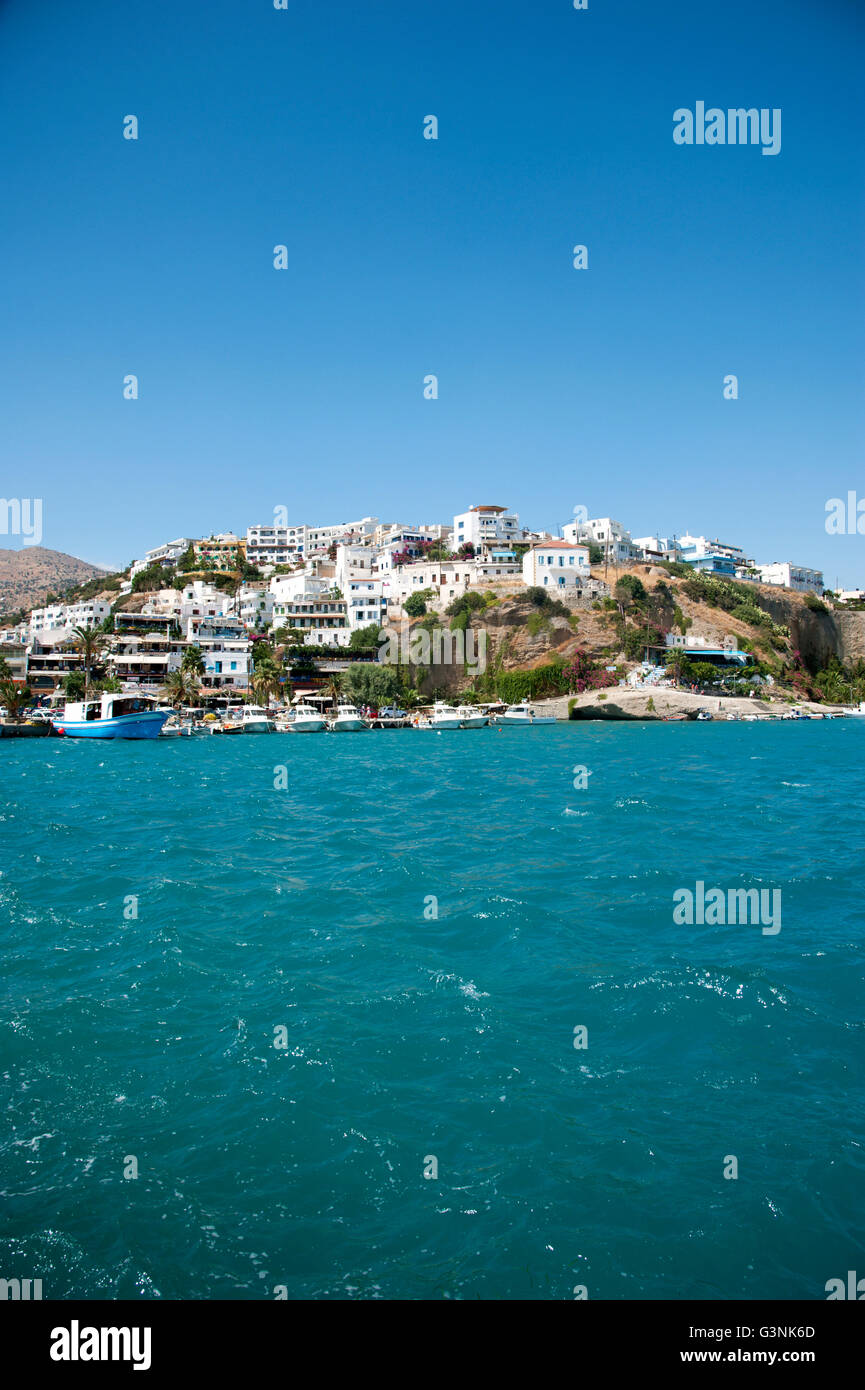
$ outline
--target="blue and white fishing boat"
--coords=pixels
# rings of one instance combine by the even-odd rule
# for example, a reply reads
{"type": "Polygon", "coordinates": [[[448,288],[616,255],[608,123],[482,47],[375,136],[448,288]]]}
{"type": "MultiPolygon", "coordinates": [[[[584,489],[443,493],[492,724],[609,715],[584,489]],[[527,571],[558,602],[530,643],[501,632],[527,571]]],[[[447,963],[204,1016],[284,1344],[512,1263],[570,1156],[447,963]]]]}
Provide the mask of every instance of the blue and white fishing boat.
{"type": "Polygon", "coordinates": [[[158,736],[171,713],[171,709],[157,707],[156,700],[151,696],[107,693],[98,698],[66,704],[62,716],[52,718],[51,722],[58,733],[71,737],[80,737],[122,739],[152,739],[158,736]]]}

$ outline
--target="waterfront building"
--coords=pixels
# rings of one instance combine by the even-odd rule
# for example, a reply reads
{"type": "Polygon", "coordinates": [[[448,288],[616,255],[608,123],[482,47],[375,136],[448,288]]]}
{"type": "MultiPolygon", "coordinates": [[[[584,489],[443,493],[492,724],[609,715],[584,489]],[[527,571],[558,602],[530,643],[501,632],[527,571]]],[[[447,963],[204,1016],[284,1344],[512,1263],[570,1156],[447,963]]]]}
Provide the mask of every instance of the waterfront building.
{"type": "Polygon", "coordinates": [[[247,639],[201,636],[198,643],[205,665],[205,674],[200,678],[202,687],[209,690],[222,689],[244,690],[248,688],[251,674],[251,644],[247,639]]]}
{"type": "Polygon", "coordinates": [[[109,671],[124,686],[136,686],[148,693],[152,693],[163,684],[169,674],[180,669],[186,644],[174,636],[153,631],[140,634],[131,633],[115,639],[106,658],[109,671]]]}
{"type": "Polygon", "coordinates": [[[26,663],[24,672],[35,699],[51,695],[61,686],[65,676],[74,671],[85,673],[85,655],[70,642],[68,632],[47,632],[32,641],[26,649],[26,663]]]}
{"type": "Polygon", "coordinates": [[[579,589],[592,578],[589,562],[589,551],[587,546],[559,540],[552,540],[531,546],[522,558],[522,579],[526,586],[542,586],[558,590],[579,589]]]}

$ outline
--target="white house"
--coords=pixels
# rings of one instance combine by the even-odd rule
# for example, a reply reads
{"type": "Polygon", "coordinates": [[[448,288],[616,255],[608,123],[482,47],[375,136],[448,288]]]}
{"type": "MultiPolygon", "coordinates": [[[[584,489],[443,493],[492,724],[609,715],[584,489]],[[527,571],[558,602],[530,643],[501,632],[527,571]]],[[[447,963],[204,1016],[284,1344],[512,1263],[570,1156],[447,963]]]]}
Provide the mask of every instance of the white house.
{"type": "Polygon", "coordinates": [[[629,532],[617,521],[609,517],[603,517],[580,522],[576,521],[568,523],[562,528],[564,539],[573,544],[586,544],[593,542],[601,547],[609,563],[620,565],[627,565],[640,558],[640,550],[632,540],[629,532]]]}
{"type": "Polygon", "coordinates": [[[761,583],[775,585],[802,592],[811,592],[820,595],[824,590],[823,572],[793,564],[789,562],[774,562],[770,564],[757,566],[761,583]]]}
{"type": "Polygon", "coordinates": [[[202,639],[200,645],[206,670],[200,681],[204,687],[212,689],[246,689],[249,683],[250,671],[250,642],[243,640],[225,638],[221,639],[202,639]]]}
{"type": "Polygon", "coordinates": [[[272,617],[274,628],[291,628],[304,630],[304,640],[307,645],[322,645],[347,646],[351,635],[348,625],[346,599],[338,600],[328,593],[313,591],[276,600],[272,617]]]}
{"type": "Polygon", "coordinates": [[[242,620],[247,629],[255,629],[262,630],[270,625],[275,599],[272,592],[259,584],[242,587],[234,598],[229,601],[227,608],[242,620]]]}
{"type": "Polygon", "coordinates": [[[246,552],[248,562],[256,566],[290,564],[303,554],[306,526],[267,526],[257,525],[246,528],[246,552]]]}
{"type": "Polygon", "coordinates": [[[91,628],[98,626],[110,615],[112,605],[102,600],[91,599],[67,605],[57,604],[32,610],[30,618],[29,635],[31,639],[37,638],[43,633],[76,627],[91,628]]]}
{"type": "Polygon", "coordinates": [[[558,589],[580,589],[591,577],[588,547],[566,541],[552,540],[534,545],[523,555],[522,574],[525,586],[540,586],[558,589]]]}
{"type": "Polygon", "coordinates": [[[190,547],[196,543],[197,538],[181,537],[145,552],[145,561],[141,568],[157,563],[174,566],[190,547]]]}
{"type": "Polygon", "coordinates": [[[358,579],[350,579],[343,591],[346,604],[346,613],[349,629],[354,630],[377,622],[381,627],[387,623],[387,599],[384,595],[382,580],[358,579]]]}
{"type": "Polygon", "coordinates": [[[452,547],[457,552],[463,544],[470,544],[477,550],[503,544],[512,545],[523,538],[517,513],[511,513],[504,507],[491,505],[474,505],[466,512],[454,516],[452,547]]]}
{"type": "Polygon", "coordinates": [[[632,539],[632,543],[640,553],[640,558],[650,562],[657,560],[672,561],[681,561],[681,549],[677,538],[666,536],[653,535],[632,539]]]}

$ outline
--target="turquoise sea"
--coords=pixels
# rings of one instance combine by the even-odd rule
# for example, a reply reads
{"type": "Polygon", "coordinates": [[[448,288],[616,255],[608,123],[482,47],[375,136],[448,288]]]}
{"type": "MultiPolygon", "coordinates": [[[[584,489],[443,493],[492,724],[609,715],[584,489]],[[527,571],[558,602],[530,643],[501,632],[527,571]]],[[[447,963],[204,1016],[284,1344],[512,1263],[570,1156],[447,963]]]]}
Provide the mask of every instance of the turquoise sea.
{"type": "Polygon", "coordinates": [[[290,1299],[571,1299],[582,1284],[591,1299],[825,1299],[825,1281],[865,1267],[865,1106],[862,874],[865,723],[572,725],[533,729],[200,739],[114,744],[79,739],[0,743],[0,922],[3,974],[0,1014],[0,1276],[42,1278],[44,1298],[272,1299],[282,1286],[290,1299]],[[782,889],[782,927],[675,925],[672,893],[696,885],[782,889]]]}

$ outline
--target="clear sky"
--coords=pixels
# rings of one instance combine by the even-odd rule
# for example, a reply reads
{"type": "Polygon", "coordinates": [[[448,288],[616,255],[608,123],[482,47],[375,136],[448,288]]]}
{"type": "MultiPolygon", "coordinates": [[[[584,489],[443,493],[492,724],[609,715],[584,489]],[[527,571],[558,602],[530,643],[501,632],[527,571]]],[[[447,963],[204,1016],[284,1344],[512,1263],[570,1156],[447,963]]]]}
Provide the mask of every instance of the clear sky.
{"type": "Polygon", "coordinates": [[[721,4],[594,0],[581,12],[568,0],[294,0],[281,12],[268,0],[0,0],[0,259],[4,280],[0,348],[1,496],[44,498],[43,545],[118,567],[165,540],[267,522],[284,505],[292,522],[327,523],[373,514],[384,520],[445,521],[475,502],[508,505],[530,526],[558,529],[578,506],[618,519],[636,535],[691,530],[740,544],[759,561],[786,559],[824,569],[827,583],[865,583],[865,537],[825,534],[826,499],[865,489],[862,386],[865,363],[863,66],[865,7],[860,0],[728,0],[721,4]],[[675,145],[672,112],[696,105],[782,109],[782,152],[764,157],[759,147],[675,145]],[[123,400],[123,377],[139,376],[139,400],[123,400]],[[589,269],[572,268],[574,244],[588,246],[589,269]],[[438,116],[439,140],[423,139],[423,117],[438,116]],[[140,121],[138,142],[122,138],[126,114],[140,121]],[[274,245],[288,246],[289,269],[273,269],[274,245]],[[738,376],[739,400],[723,399],[725,375],[738,376]],[[424,400],[423,378],[439,377],[439,399],[424,400]]]}

